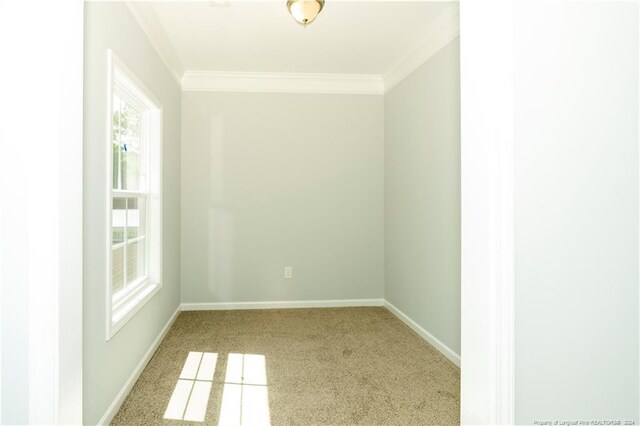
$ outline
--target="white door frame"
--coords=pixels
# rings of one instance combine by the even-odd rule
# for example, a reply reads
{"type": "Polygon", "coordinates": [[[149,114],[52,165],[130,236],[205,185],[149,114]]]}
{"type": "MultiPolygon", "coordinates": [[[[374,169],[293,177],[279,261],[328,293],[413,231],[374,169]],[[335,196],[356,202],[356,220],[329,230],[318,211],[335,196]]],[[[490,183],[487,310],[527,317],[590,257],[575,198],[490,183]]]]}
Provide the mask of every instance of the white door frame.
{"type": "Polygon", "coordinates": [[[28,2],[8,0],[2,3],[0,31],[4,64],[2,71],[3,92],[1,101],[3,116],[10,119],[11,125],[4,125],[2,131],[2,190],[3,215],[0,224],[3,230],[2,285],[1,294],[7,296],[9,286],[25,289],[25,299],[2,301],[7,304],[16,304],[19,311],[24,313],[28,343],[19,353],[7,344],[1,345],[4,352],[2,359],[26,359],[25,376],[5,386],[1,393],[5,407],[13,403],[12,398],[19,398],[20,410],[0,421],[36,424],[82,424],[82,253],[83,73],[83,0],[60,1],[36,0],[28,2]],[[5,198],[6,193],[17,194],[13,188],[19,188],[19,198],[5,198]],[[18,387],[22,388],[19,396],[11,391],[18,387]]]}
{"type": "MultiPolygon", "coordinates": [[[[11,40],[20,39],[21,50],[4,50],[7,63],[20,64],[9,76],[20,91],[19,98],[36,93],[43,99],[50,95],[47,125],[41,120],[33,122],[23,148],[32,151],[31,161],[13,167],[25,167],[31,180],[28,198],[29,219],[33,221],[27,283],[29,287],[29,366],[41,374],[29,374],[29,423],[82,423],[82,73],[83,1],[55,2],[40,0],[35,3],[11,2],[10,23],[11,40]],[[50,52],[42,55],[23,53],[30,48],[35,52],[50,52]],[[48,257],[38,248],[40,244],[48,250],[48,257]]],[[[496,424],[513,423],[513,259],[514,255],[513,140],[513,26],[510,0],[461,0],[462,206],[462,320],[461,421],[466,424],[496,424]]],[[[17,134],[13,144],[25,136],[17,134]]]]}
{"type": "Polygon", "coordinates": [[[461,7],[461,200],[462,255],[461,272],[461,423],[466,424],[514,424],[514,298],[514,111],[514,93],[513,8],[511,0],[461,0],[461,7]]]}

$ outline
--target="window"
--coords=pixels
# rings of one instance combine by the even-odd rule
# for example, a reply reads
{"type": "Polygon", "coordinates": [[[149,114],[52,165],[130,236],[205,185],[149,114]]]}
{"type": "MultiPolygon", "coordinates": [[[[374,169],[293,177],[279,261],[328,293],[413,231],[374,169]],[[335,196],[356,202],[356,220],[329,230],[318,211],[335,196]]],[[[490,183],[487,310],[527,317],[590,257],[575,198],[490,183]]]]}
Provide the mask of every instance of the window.
{"type": "Polygon", "coordinates": [[[109,274],[107,282],[107,341],[161,288],[161,153],[162,117],[161,106],[149,92],[113,53],[108,53],[108,77],[109,85],[107,129],[108,187],[108,239],[107,262],[109,274]]]}

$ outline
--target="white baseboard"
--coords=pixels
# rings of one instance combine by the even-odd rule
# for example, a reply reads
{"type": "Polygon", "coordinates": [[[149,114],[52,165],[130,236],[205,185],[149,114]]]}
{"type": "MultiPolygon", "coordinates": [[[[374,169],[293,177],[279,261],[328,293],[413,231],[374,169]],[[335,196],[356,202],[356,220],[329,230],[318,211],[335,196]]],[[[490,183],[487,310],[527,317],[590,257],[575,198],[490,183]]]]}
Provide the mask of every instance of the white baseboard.
{"type": "Polygon", "coordinates": [[[98,424],[101,425],[109,425],[119,410],[122,404],[142,373],[148,363],[161,343],[181,311],[181,307],[179,305],[176,310],[161,331],[141,360],[135,369],[101,419],[98,424]]]}
{"type": "Polygon", "coordinates": [[[415,332],[438,350],[447,358],[459,367],[460,367],[460,355],[455,352],[441,341],[419,325],[404,313],[392,304],[385,300],[384,305],[387,309],[403,322],[415,332]]]}
{"type": "Polygon", "coordinates": [[[181,306],[183,311],[218,310],[234,310],[257,309],[271,309],[294,308],[318,308],[341,307],[359,307],[384,306],[384,299],[349,299],[347,300],[332,300],[310,301],[280,301],[258,302],[239,302],[217,303],[183,303],[181,306]]]}

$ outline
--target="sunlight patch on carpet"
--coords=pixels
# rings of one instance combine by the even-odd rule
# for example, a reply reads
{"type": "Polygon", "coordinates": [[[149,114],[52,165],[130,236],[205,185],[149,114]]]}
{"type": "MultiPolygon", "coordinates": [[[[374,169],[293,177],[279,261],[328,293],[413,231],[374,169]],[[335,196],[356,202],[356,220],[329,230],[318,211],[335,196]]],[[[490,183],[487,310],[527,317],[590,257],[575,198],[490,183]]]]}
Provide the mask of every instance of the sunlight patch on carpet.
{"type": "Polygon", "coordinates": [[[269,408],[265,356],[262,355],[230,353],[228,358],[218,426],[239,425],[270,425],[270,412],[269,408]]]}
{"type": "Polygon", "coordinates": [[[164,415],[164,419],[181,420],[203,422],[205,418],[207,406],[212,387],[212,383],[218,356],[217,353],[189,352],[178,381],[173,392],[164,415]]]}

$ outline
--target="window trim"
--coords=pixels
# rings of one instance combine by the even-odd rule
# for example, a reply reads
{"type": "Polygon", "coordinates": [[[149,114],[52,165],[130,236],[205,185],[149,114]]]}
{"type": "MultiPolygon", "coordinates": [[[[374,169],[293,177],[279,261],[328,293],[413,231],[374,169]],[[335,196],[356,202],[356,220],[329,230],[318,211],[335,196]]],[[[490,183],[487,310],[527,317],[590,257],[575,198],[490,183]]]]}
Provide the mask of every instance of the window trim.
{"type": "MultiPolygon", "coordinates": [[[[163,242],[162,230],[163,218],[162,176],[163,164],[163,106],[157,99],[135,75],[112,51],[107,50],[106,137],[106,228],[105,238],[106,246],[106,280],[105,284],[106,340],[108,341],[156,294],[163,288],[162,270],[163,242]],[[151,133],[147,139],[156,141],[146,148],[149,154],[147,161],[149,166],[147,181],[148,191],[113,190],[113,144],[112,137],[113,115],[113,96],[116,85],[126,87],[127,91],[146,101],[143,109],[152,108],[149,117],[151,133]],[[157,211],[154,211],[153,220],[157,226],[151,225],[151,221],[147,220],[147,232],[150,228],[155,235],[151,237],[149,232],[145,233],[147,270],[145,276],[134,282],[131,290],[121,295],[116,301],[112,292],[112,262],[113,258],[112,229],[112,219],[113,199],[115,195],[125,197],[146,197],[148,214],[152,213],[152,203],[157,204],[157,211]],[[157,260],[155,279],[150,278],[152,274],[149,269],[152,262],[153,255],[157,260]],[[151,247],[153,238],[157,246],[151,247]],[[157,170],[151,172],[152,167],[157,170]]],[[[139,99],[133,99],[133,103],[139,106],[139,99]]],[[[126,239],[122,244],[127,244],[126,239]]]]}

